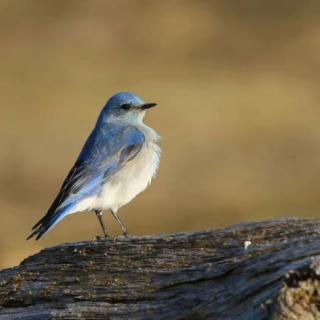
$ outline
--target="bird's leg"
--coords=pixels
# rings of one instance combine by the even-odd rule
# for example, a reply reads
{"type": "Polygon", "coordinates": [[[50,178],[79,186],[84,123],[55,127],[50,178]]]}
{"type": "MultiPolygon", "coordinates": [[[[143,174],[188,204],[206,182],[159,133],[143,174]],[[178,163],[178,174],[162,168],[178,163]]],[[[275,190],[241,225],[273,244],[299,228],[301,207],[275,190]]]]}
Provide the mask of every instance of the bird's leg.
{"type": "Polygon", "coordinates": [[[123,236],[128,236],[128,232],[126,228],[122,222],[121,221],[117,214],[117,213],[110,209],[111,213],[113,216],[117,221],[121,227],[121,228],[123,232],[123,236]]]}
{"type": "Polygon", "coordinates": [[[104,235],[106,237],[108,237],[103,219],[103,211],[101,210],[95,210],[96,215],[98,219],[104,235]]]}

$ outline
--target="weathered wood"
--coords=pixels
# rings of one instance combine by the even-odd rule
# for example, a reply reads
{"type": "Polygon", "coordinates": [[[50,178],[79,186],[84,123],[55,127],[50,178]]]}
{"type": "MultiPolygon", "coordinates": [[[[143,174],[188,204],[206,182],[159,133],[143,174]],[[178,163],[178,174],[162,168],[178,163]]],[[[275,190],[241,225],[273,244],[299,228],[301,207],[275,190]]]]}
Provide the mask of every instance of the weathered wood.
{"type": "Polygon", "coordinates": [[[280,319],[320,319],[320,220],[288,219],[284,220],[244,224],[224,229],[203,232],[166,235],[122,238],[115,241],[106,239],[104,240],[65,244],[46,249],[22,262],[20,266],[4,270],[0,274],[0,319],[193,319],[280,319]],[[251,245],[245,249],[244,243],[251,240],[251,245]]]}

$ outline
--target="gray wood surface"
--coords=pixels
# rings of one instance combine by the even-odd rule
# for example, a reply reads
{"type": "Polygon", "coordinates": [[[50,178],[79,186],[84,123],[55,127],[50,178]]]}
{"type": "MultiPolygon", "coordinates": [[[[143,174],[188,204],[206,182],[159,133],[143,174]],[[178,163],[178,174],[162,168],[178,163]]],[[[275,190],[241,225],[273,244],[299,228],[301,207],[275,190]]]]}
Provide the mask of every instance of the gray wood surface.
{"type": "Polygon", "coordinates": [[[122,238],[115,240],[108,239],[64,244],[44,250],[37,254],[26,259],[17,267],[0,271],[0,319],[182,319],[235,319],[239,320],[262,319],[320,319],[320,220],[289,219],[283,220],[243,224],[228,228],[192,233],[122,238]]]}

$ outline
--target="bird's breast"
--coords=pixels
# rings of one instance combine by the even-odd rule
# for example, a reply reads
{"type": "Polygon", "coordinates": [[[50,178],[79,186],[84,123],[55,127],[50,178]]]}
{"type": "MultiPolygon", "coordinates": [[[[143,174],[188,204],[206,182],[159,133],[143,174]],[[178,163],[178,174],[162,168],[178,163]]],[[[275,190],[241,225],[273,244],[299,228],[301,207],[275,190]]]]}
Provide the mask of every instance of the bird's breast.
{"type": "Polygon", "coordinates": [[[156,142],[146,139],[146,140],[142,148],[138,154],[113,176],[108,179],[102,188],[101,193],[97,200],[97,205],[102,208],[109,208],[115,211],[132,200],[135,196],[141,192],[148,186],[155,175],[160,162],[160,149],[156,142]]]}

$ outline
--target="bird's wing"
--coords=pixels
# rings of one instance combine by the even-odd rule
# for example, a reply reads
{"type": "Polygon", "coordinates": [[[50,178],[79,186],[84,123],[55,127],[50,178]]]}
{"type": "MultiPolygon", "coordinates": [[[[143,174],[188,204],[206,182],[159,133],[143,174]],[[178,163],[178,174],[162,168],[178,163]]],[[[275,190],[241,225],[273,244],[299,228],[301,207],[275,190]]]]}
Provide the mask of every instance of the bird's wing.
{"type": "Polygon", "coordinates": [[[96,194],[102,183],[112,176],[137,155],[141,149],[145,140],[144,135],[136,128],[130,126],[110,125],[104,131],[100,131],[98,136],[94,130],[81,152],[77,161],[64,183],[60,191],[62,198],[59,202],[59,206],[66,204],[66,199],[72,195],[90,196],[92,193],[96,194]]]}
{"type": "Polygon", "coordinates": [[[137,155],[141,149],[145,140],[144,134],[134,127],[115,124],[111,124],[103,128],[95,129],[90,135],[81,152],[76,162],[63,183],[59,193],[46,214],[33,228],[33,232],[28,239],[36,235],[38,239],[54,224],[69,212],[71,207],[80,201],[99,191],[103,183],[112,176],[137,155]]]}

